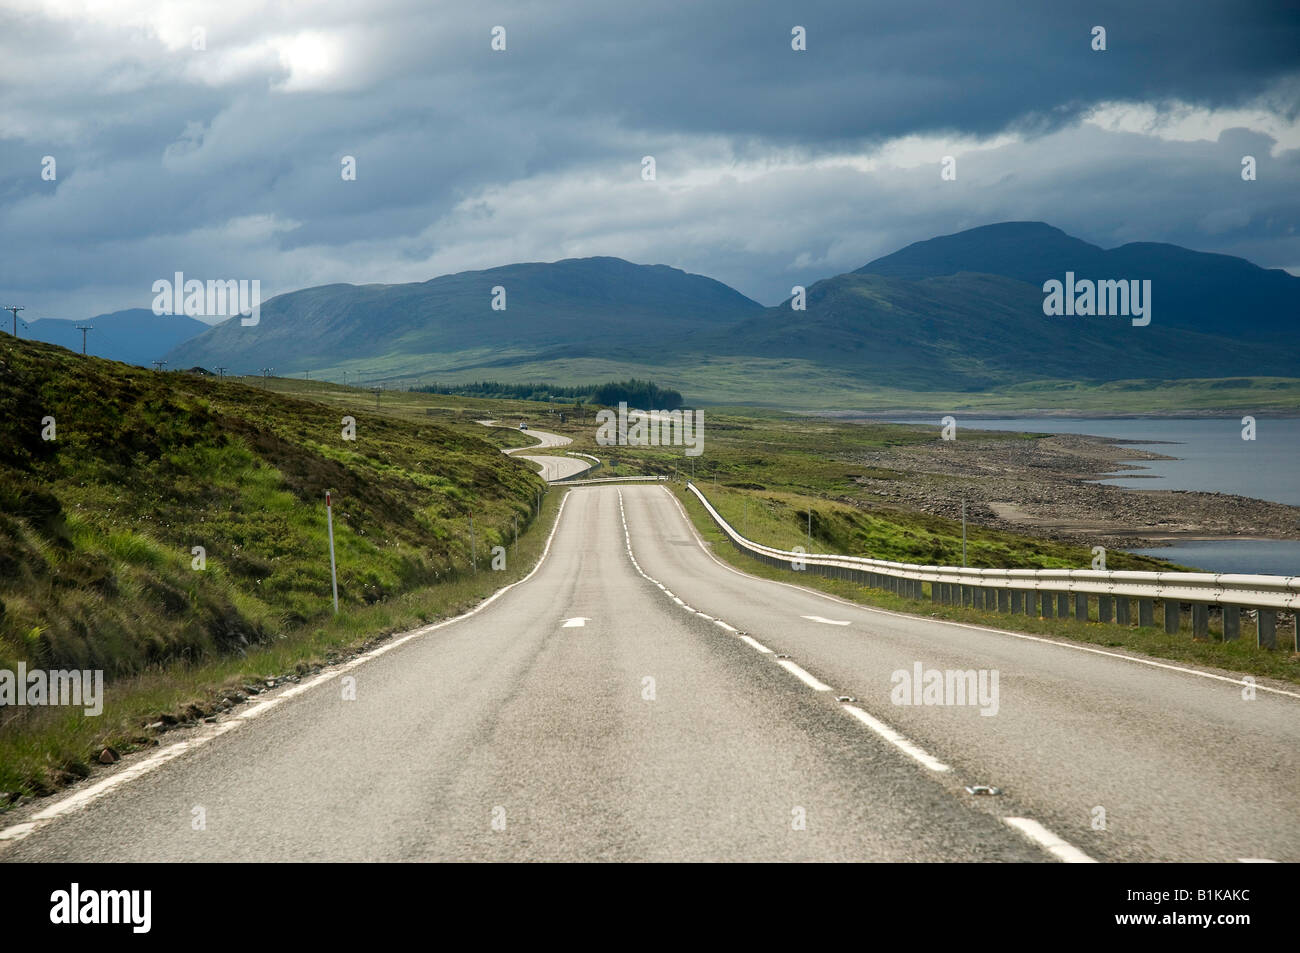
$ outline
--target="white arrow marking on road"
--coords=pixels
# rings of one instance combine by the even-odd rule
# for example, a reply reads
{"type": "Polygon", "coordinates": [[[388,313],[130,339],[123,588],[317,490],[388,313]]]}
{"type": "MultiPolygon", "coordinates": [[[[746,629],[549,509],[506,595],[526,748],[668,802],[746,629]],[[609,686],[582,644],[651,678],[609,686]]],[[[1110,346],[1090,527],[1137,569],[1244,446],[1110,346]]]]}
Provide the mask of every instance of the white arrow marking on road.
{"type": "Polygon", "coordinates": [[[804,615],[802,618],[825,624],[842,626],[851,624],[849,620],[834,620],[812,615],[804,615]]]}
{"type": "Polygon", "coordinates": [[[562,627],[568,628],[571,627],[584,627],[586,621],[590,621],[590,618],[580,617],[576,617],[565,620],[562,627]]]}

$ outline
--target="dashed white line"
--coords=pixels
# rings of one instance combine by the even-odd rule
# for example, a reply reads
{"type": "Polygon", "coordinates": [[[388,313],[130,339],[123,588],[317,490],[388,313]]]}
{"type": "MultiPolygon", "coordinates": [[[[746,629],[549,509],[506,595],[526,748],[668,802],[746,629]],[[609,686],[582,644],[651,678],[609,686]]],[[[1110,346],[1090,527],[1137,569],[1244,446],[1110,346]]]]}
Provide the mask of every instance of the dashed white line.
{"type": "Polygon", "coordinates": [[[830,691],[830,687],[817,679],[805,670],[793,662],[787,659],[778,659],[777,663],[799,679],[815,691],[830,691]]]}
{"type": "Polygon", "coordinates": [[[823,624],[839,626],[846,626],[850,624],[850,620],[834,620],[815,615],[803,615],[802,618],[823,624]]]}
{"type": "Polygon", "coordinates": [[[740,639],[747,644],[759,652],[765,654],[773,654],[772,650],[763,645],[748,635],[741,635],[740,639]]]}
{"type": "Polygon", "coordinates": [[[936,772],[948,772],[951,768],[911,742],[892,728],[856,706],[845,704],[844,709],[880,736],[929,769],[936,772]]]}
{"type": "Polygon", "coordinates": [[[1060,860],[1067,863],[1097,863],[1095,860],[1061,838],[1038,822],[1028,818],[1004,817],[1006,823],[1016,829],[1060,860]]]}

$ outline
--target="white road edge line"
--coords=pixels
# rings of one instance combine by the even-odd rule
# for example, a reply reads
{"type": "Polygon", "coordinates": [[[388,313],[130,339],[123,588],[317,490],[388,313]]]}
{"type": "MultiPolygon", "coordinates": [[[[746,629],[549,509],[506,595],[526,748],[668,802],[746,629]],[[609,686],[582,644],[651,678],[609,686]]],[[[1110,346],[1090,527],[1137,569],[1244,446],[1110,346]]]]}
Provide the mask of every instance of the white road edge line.
{"type": "Polygon", "coordinates": [[[507,592],[531,579],[544,565],[560,523],[568,496],[565,492],[542,554],[534,568],[523,578],[500,589],[482,602],[461,615],[411,631],[345,663],[297,685],[189,739],[172,745],[139,762],[108,776],[87,788],[57,802],[32,816],[31,820],[0,830],[0,842],[15,842],[23,839],[54,820],[87,806],[118,787],[150,772],[182,754],[195,749],[317,685],[333,679],[410,641],[478,614],[507,592]]]}
{"type": "Polygon", "coordinates": [[[929,769],[936,772],[949,772],[951,768],[911,742],[892,728],[856,706],[846,704],[842,708],[880,736],[929,769]]]}
{"type": "Polygon", "coordinates": [[[1129,662],[1219,681],[1242,687],[1253,686],[1255,690],[1292,698],[1300,699],[1299,693],[1198,670],[1081,645],[992,627],[932,618],[873,607],[838,598],[830,594],[791,583],[752,575],[727,564],[710,551],[679,500],[668,488],[663,487],[678,508],[700,547],[706,555],[724,569],[743,577],[786,587],[819,597],[849,608],[914,621],[920,620],[942,625],[1001,635],[1109,657],[1129,662]]]}
{"type": "Polygon", "coordinates": [[[1063,862],[1070,863],[1096,863],[1098,862],[1061,838],[1038,822],[1028,818],[1004,817],[1003,820],[1063,862]]]}

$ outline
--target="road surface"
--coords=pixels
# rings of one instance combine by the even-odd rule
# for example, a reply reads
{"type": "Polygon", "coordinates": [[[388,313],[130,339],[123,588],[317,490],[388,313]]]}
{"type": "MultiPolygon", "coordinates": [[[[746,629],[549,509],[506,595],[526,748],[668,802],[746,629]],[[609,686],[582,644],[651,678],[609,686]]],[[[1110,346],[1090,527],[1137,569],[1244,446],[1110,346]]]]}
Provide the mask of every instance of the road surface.
{"type": "MultiPolygon", "coordinates": [[[[548,482],[574,476],[592,467],[592,463],[579,457],[542,455],[522,452],[558,448],[572,443],[572,439],[562,435],[539,430],[530,429],[526,431],[517,431],[521,436],[530,436],[538,439],[535,444],[506,450],[505,453],[527,460],[538,466],[541,475],[548,482]]],[[[500,426],[494,420],[478,421],[487,426],[500,426]]]]}
{"type": "Polygon", "coordinates": [[[93,780],[39,805],[53,819],[7,833],[0,860],[806,860],[973,861],[1298,859],[1298,698],[1262,692],[1250,703],[1228,682],[986,630],[879,612],[738,573],[705,552],[672,494],[658,486],[576,487],[567,495],[546,555],[535,572],[469,616],[382,646],[377,655],[327,673],[260,711],[248,706],[189,736],[191,746],[164,762],[168,748],[126,759],[126,771],[149,769],[93,798],[93,780]],[[893,705],[891,672],[923,668],[999,670],[998,714],[984,717],[976,707],[893,705]],[[964,789],[975,784],[998,786],[1002,794],[976,797],[964,789]],[[79,797],[87,802],[60,816],[60,805],[79,797]],[[345,700],[345,677],[355,678],[355,700],[345,700]],[[195,808],[202,810],[206,829],[194,830],[195,808]],[[1097,807],[1105,807],[1106,828],[1096,829],[1097,807]]]}

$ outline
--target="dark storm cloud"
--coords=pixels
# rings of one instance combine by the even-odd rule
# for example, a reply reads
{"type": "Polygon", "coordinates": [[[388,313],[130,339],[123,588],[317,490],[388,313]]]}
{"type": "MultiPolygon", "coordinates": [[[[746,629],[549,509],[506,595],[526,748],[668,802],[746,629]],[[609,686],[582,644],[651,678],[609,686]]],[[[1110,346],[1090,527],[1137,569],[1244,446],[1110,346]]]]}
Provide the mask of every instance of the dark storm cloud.
{"type": "Polygon", "coordinates": [[[0,90],[0,288],[46,313],[73,316],[148,303],[151,282],[176,270],[207,277],[260,277],[268,293],[333,281],[422,280],[442,271],[580,254],[615,254],[714,275],[763,300],[780,300],[795,279],[814,280],[915,240],[997,220],[1039,217],[1095,241],[1151,239],[1248,254],[1265,265],[1297,266],[1295,132],[1300,19],[1280,4],[797,3],[617,4],[608,3],[263,5],[236,0],[160,5],[126,0],[88,12],[64,0],[0,0],[0,52],[9,70],[0,90]],[[1245,147],[1259,153],[1267,173],[1245,193],[1234,169],[1245,147]],[[1169,135],[1163,123],[1196,109],[1205,131],[1169,135]],[[950,152],[960,160],[959,182],[940,186],[936,162],[950,152]],[[640,157],[659,160],[659,182],[640,182],[640,157]],[[507,27],[508,52],[490,51],[489,29],[507,27]],[[1157,110],[1153,128],[1129,129],[1144,104],[1157,110]],[[357,157],[357,181],[340,181],[342,156],[357,157]],[[807,28],[807,53],[789,49],[795,24],[807,28]],[[58,180],[39,178],[43,155],[57,158],[58,180]],[[1093,25],[1107,28],[1107,51],[1089,48],[1093,25]],[[1085,120],[1106,103],[1119,128],[1085,120]],[[1229,134],[1220,117],[1239,113],[1247,130],[1229,134]],[[195,27],[205,28],[206,50],[191,49],[195,27]]]}

